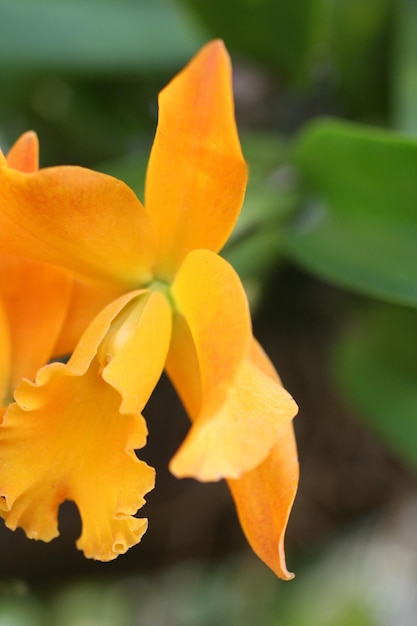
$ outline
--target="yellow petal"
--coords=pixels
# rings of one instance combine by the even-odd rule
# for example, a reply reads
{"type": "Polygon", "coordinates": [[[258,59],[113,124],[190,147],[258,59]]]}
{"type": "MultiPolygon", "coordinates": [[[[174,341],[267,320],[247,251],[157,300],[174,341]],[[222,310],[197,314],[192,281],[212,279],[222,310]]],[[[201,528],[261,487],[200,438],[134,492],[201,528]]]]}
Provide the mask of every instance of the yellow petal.
{"type": "Polygon", "coordinates": [[[39,143],[36,133],[29,131],[21,135],[9,151],[7,155],[7,163],[9,167],[27,173],[38,171],[39,161],[39,143]]]}
{"type": "Polygon", "coordinates": [[[247,170],[241,151],[235,122],[230,60],[222,41],[214,41],[203,48],[186,67],[169,84],[161,93],[159,99],[159,121],[147,171],[145,198],[145,204],[153,224],[157,239],[157,274],[163,278],[171,278],[187,252],[197,248],[207,248],[218,252],[228,238],[241,208],[247,179],[247,170]]]}
{"type": "MultiPolygon", "coordinates": [[[[201,401],[206,410],[216,411],[222,405],[241,363],[247,352],[251,339],[251,324],[247,298],[238,276],[232,267],[223,259],[209,250],[195,250],[186,257],[172,286],[171,291],[178,314],[182,316],[189,328],[190,334],[195,347],[201,380],[201,401]]],[[[182,350],[181,342],[174,338],[171,353],[178,345],[178,350],[182,350]]],[[[182,358],[171,354],[171,361],[176,358],[182,358]]],[[[187,394],[186,390],[181,390],[180,395],[187,394]]]]}
{"type": "MultiPolygon", "coordinates": [[[[243,474],[239,479],[227,481],[233,497],[242,528],[253,550],[279,577],[288,580],[294,576],[286,568],[284,545],[284,537],[290,513],[297,490],[299,470],[296,445],[292,423],[288,423],[282,430],[267,458],[257,468],[243,474]]],[[[276,370],[258,343],[253,341],[249,356],[250,361],[277,383],[281,383],[276,370]]]]}
{"type": "Polygon", "coordinates": [[[56,341],[60,334],[70,300],[72,280],[68,273],[56,267],[22,258],[4,255],[0,255],[0,296],[8,318],[11,346],[11,357],[10,388],[13,389],[23,377],[34,378],[37,370],[51,358],[56,341]]]}
{"type": "Polygon", "coordinates": [[[0,245],[2,253],[27,257],[56,265],[96,281],[124,286],[136,285],[149,281],[153,254],[153,243],[150,224],[143,207],[132,191],[122,182],[112,177],[79,167],[65,166],[42,169],[29,175],[7,167],[0,167],[0,245]]]}
{"type": "Polygon", "coordinates": [[[170,305],[166,299],[161,293],[156,292],[136,299],[128,305],[123,313],[120,325],[118,323],[117,334],[115,340],[118,344],[114,356],[107,354],[108,365],[103,369],[103,379],[119,391],[123,399],[120,411],[127,412],[141,412],[149,398],[163,370],[169,348],[171,336],[172,317],[170,305]],[[140,380],[140,394],[137,392],[140,380]]]}
{"type": "Polygon", "coordinates": [[[135,457],[134,450],[145,445],[147,430],[142,417],[133,415],[121,415],[119,411],[120,396],[113,388],[106,384],[98,374],[98,364],[95,358],[84,376],[75,376],[68,367],[58,363],[48,366],[38,373],[37,387],[23,380],[16,393],[19,404],[11,405],[0,428],[0,514],[4,519],[7,527],[14,530],[18,526],[24,529],[28,537],[49,541],[58,535],[57,520],[58,507],[65,500],[74,500],[79,510],[82,522],[82,534],[76,544],[87,557],[105,561],[113,559],[139,541],[147,526],[147,520],[132,517],[143,504],[145,494],[154,487],[154,471],[135,457]]]}
{"type": "Polygon", "coordinates": [[[246,358],[241,365],[224,403],[214,412],[204,406],[191,428],[185,440],[171,462],[170,469],[178,477],[190,476],[203,481],[211,481],[223,478],[236,478],[258,466],[269,454],[275,442],[297,412],[297,406],[285,389],[262,372],[246,358]]]}
{"type": "Polygon", "coordinates": [[[289,394],[247,357],[251,342],[251,330],[246,298],[238,277],[225,261],[210,251],[200,250],[188,254],[178,273],[172,288],[173,299],[182,318],[176,319],[171,348],[167,363],[167,370],[191,414],[194,422],[184,442],[171,461],[170,469],[178,477],[190,476],[203,481],[218,480],[225,477],[236,478],[260,464],[269,453],[280,432],[297,412],[297,406],[289,394]],[[200,385],[195,381],[200,376],[200,385]]]}
{"type": "Polygon", "coordinates": [[[293,574],[287,571],[284,548],[284,536],[289,516],[297,489],[298,481],[298,461],[292,422],[282,430],[269,455],[260,465],[237,480],[228,480],[228,484],[234,499],[240,523],[249,543],[254,551],[279,577],[287,580],[293,578],[293,574]]]}

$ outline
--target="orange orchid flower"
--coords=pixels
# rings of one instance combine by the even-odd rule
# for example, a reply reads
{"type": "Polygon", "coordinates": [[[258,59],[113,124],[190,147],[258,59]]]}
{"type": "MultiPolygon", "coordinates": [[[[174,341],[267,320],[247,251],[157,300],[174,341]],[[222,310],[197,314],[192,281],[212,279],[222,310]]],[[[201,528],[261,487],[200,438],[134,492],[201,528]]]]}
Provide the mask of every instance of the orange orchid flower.
{"type": "Polygon", "coordinates": [[[283,388],[272,364],[253,337],[247,297],[235,271],[218,253],[231,233],[243,200],[247,176],[235,122],[229,56],[220,40],[206,45],[160,94],[158,126],[148,166],[144,207],[126,185],[108,176],[77,167],[47,168],[28,175],[0,164],[0,244],[6,252],[53,264],[103,285],[124,289],[124,294],[103,309],[85,331],[67,364],[53,363],[39,370],[34,384],[24,380],[15,391],[16,402],[7,409],[0,430],[0,514],[9,528],[22,527],[28,536],[48,541],[57,535],[57,509],[64,499],[76,501],[82,520],[82,533],[76,545],[89,557],[108,561],[140,541],[148,522],[134,516],[154,482],[154,471],[136,457],[134,450],[145,445],[147,429],[141,413],[165,367],[190,416],[193,425],[169,466],[174,475],[208,481],[227,480],[245,533],[254,551],[282,578],[292,578],[285,565],[284,534],[298,482],[298,465],[292,423],[298,406],[283,388]]]}

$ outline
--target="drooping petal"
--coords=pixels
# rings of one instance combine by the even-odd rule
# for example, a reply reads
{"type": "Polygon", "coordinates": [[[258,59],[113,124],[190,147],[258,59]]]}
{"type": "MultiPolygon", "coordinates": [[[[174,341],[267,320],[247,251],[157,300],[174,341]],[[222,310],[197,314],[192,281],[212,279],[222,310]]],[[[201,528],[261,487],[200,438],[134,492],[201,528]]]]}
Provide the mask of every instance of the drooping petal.
{"type": "Polygon", "coordinates": [[[23,377],[34,378],[37,370],[51,358],[56,341],[60,334],[66,316],[71,294],[72,279],[68,273],[56,267],[22,258],[4,255],[0,255],[0,294],[8,319],[11,345],[10,388],[13,389],[23,377]]]}
{"type": "Polygon", "coordinates": [[[144,502],[144,495],[153,487],[154,471],[135,457],[134,450],[145,445],[147,432],[146,425],[139,411],[143,408],[162,371],[170,338],[171,315],[168,303],[161,294],[139,291],[122,297],[105,308],[88,328],[67,365],[56,363],[45,367],[38,372],[36,385],[23,381],[15,393],[18,404],[11,405],[0,428],[0,514],[9,528],[22,527],[28,536],[48,541],[57,535],[57,509],[66,498],[77,504],[82,520],[82,534],[76,545],[89,557],[101,560],[111,560],[139,541],[146,529],[147,521],[132,517],[144,502]],[[154,354],[142,353],[147,349],[149,334],[154,340],[154,354]]]}
{"type": "MultiPolygon", "coordinates": [[[[227,395],[242,361],[245,357],[251,340],[251,322],[247,298],[238,276],[232,267],[223,259],[209,250],[195,250],[186,257],[172,286],[171,291],[178,314],[183,317],[190,331],[190,337],[194,344],[197,356],[201,381],[201,401],[205,409],[214,412],[221,407],[227,395]]],[[[174,337],[171,352],[177,347],[181,351],[183,346],[174,337]]],[[[171,361],[182,357],[171,354],[171,361]]],[[[180,394],[188,392],[182,390],[180,394]]]]}
{"type": "Polygon", "coordinates": [[[193,477],[203,481],[214,481],[223,478],[236,478],[258,466],[268,455],[277,439],[297,412],[297,407],[291,396],[280,385],[264,374],[248,360],[244,360],[239,369],[223,405],[215,413],[204,407],[192,426],[185,440],[171,462],[170,469],[178,477],[193,477]]]}
{"type": "Polygon", "coordinates": [[[236,478],[260,464],[267,456],[280,432],[297,412],[297,405],[282,386],[268,376],[247,357],[252,338],[246,297],[238,277],[225,261],[210,251],[198,250],[189,254],[180,269],[172,287],[172,292],[179,314],[184,318],[176,320],[167,367],[168,371],[194,421],[188,435],[170,463],[170,469],[178,477],[190,476],[203,481],[218,480],[225,477],[236,478]],[[200,376],[200,384],[195,380],[200,376]]]}
{"type": "Polygon", "coordinates": [[[157,239],[157,274],[165,279],[172,277],[185,255],[193,249],[206,248],[217,251],[222,247],[228,238],[241,208],[247,179],[247,170],[241,151],[235,122],[230,60],[222,41],[214,41],[203,48],[186,67],[169,84],[161,93],[159,99],[159,121],[147,171],[145,198],[145,204],[153,224],[157,239]]]}
{"type": "Polygon", "coordinates": [[[149,281],[153,255],[153,241],[150,224],[144,209],[135,195],[124,183],[110,176],[79,167],[64,166],[43,169],[29,175],[7,167],[0,167],[0,245],[2,253],[27,257],[40,261],[57,265],[72,272],[99,282],[128,286],[140,284],[149,281]]]}
{"type": "Polygon", "coordinates": [[[19,137],[7,154],[7,163],[10,168],[28,173],[37,171],[39,166],[39,144],[37,136],[33,131],[28,131],[19,137]]]}
{"type": "MultiPolygon", "coordinates": [[[[284,545],[284,537],[290,513],[296,493],[298,484],[299,469],[295,439],[292,423],[289,423],[282,429],[267,458],[256,468],[243,474],[239,479],[227,481],[233,497],[242,528],[253,550],[279,577],[288,580],[294,576],[286,568],[284,545]]],[[[274,367],[257,342],[253,342],[249,357],[251,362],[276,382],[281,383],[274,367]]]]}
{"type": "Polygon", "coordinates": [[[254,551],[279,577],[287,580],[293,578],[293,574],[287,571],[284,547],[284,536],[289,516],[297,490],[298,480],[298,464],[296,447],[292,422],[284,427],[267,458],[257,467],[251,471],[244,473],[239,479],[233,480],[229,479],[228,484],[234,499],[240,523],[249,543],[254,551]]]}

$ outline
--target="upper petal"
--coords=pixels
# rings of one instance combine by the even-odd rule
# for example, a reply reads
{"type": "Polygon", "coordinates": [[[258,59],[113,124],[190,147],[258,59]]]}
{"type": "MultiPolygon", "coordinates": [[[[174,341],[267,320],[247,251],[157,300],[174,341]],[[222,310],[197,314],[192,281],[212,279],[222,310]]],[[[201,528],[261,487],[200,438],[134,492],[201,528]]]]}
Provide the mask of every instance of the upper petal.
{"type": "Polygon", "coordinates": [[[22,256],[57,265],[97,281],[122,285],[137,285],[150,279],[153,254],[153,243],[150,224],[143,207],[133,192],[122,182],[110,176],[79,167],[67,166],[42,169],[37,172],[28,174],[6,167],[0,167],[0,245],[3,253],[22,256]]]}
{"type": "Polygon", "coordinates": [[[157,241],[157,273],[162,277],[171,277],[186,254],[195,248],[207,248],[218,252],[228,238],[241,208],[247,179],[247,169],[242,155],[235,122],[230,60],[222,41],[214,41],[204,47],[161,93],[159,99],[159,118],[157,130],[149,162],[146,181],[145,204],[155,230],[157,241]]]}

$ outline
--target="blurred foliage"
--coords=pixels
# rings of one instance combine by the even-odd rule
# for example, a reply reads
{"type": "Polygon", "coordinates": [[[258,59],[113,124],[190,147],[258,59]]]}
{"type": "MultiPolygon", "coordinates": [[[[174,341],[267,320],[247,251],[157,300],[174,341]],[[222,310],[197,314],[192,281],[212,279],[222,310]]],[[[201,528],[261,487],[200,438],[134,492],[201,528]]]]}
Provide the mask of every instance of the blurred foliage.
{"type": "Polygon", "coordinates": [[[416,262],[417,207],[417,142],[389,131],[334,121],[318,121],[308,126],[295,143],[295,160],[303,176],[305,208],[300,211],[289,230],[288,251],[298,261],[322,276],[340,285],[357,290],[363,294],[405,304],[417,306],[417,266],[416,262]]]}
{"type": "Polygon", "coordinates": [[[417,468],[417,421],[416,417],[417,395],[416,377],[417,333],[417,317],[414,310],[397,307],[379,307],[365,313],[353,327],[348,329],[336,348],[335,368],[342,387],[349,395],[363,417],[399,454],[417,468]]]}

